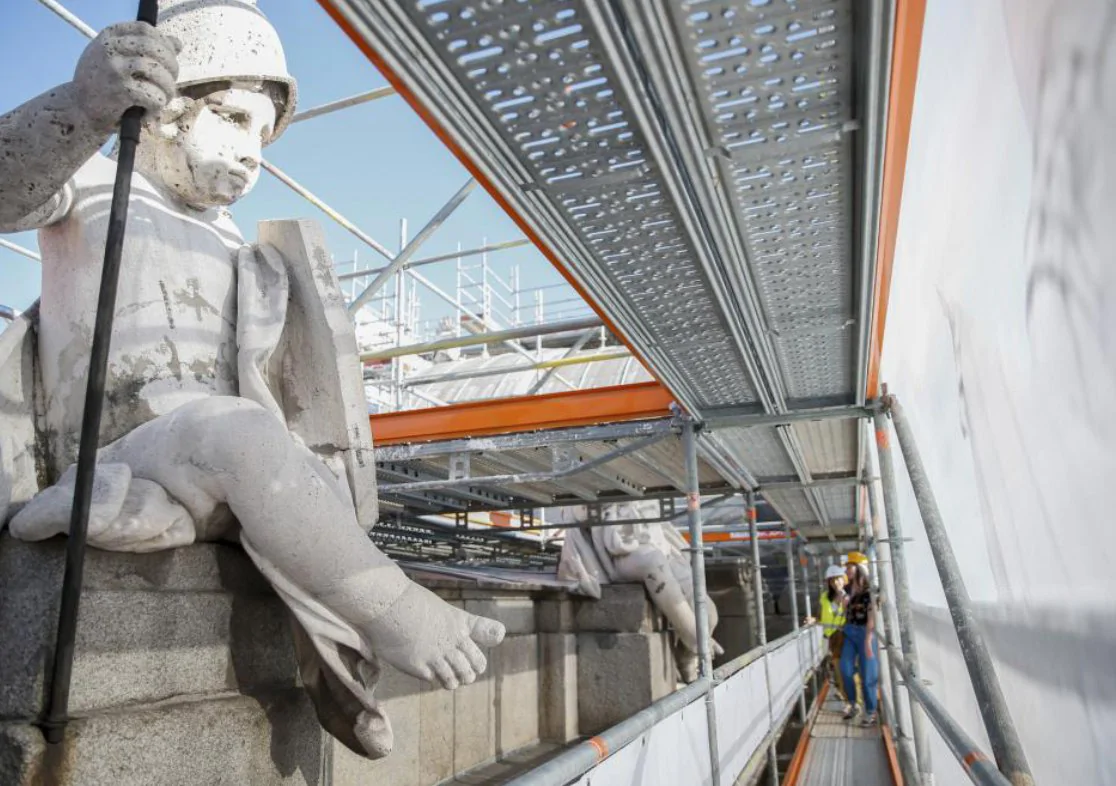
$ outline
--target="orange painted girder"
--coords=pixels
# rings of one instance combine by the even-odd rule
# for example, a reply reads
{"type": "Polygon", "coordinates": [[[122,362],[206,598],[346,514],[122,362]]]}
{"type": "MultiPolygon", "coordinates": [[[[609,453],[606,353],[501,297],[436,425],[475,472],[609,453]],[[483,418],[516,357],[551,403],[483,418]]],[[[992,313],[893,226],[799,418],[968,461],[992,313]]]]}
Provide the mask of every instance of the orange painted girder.
{"type": "Polygon", "coordinates": [[[871,400],[878,396],[880,367],[901,205],[926,5],[926,0],[899,0],[896,11],[890,85],[879,222],[876,273],[873,292],[874,311],[870,339],[866,397],[871,400]]]}
{"type": "Polygon", "coordinates": [[[374,445],[380,446],[552,429],[666,417],[671,415],[672,394],[658,382],[643,383],[541,395],[490,400],[370,416],[374,445]]]}

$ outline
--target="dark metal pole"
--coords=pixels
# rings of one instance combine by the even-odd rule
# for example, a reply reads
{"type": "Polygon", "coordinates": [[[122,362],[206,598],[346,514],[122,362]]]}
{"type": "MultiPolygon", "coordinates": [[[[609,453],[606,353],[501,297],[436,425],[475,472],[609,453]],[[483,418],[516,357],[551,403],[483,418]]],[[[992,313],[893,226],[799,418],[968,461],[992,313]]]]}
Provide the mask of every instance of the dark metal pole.
{"type": "Polygon", "coordinates": [[[1000,685],[992,659],[983,636],[976,625],[969,596],[912,430],[898,401],[893,395],[885,399],[892,418],[914,492],[922,517],[929,544],[936,564],[963,656],[997,765],[1015,786],[1032,786],[1034,782],[1025,754],[1000,685]]]}
{"type": "MultiPolygon", "coordinates": [[[[143,109],[133,106],[124,113],[120,126],[117,169],[109,216],[106,244],[91,350],[89,373],[80,436],[78,460],[57,634],[51,671],[51,679],[43,728],[47,743],[56,744],[63,741],[67,720],[78,615],[82,588],[85,548],[100,430],[107,367],[135,154],[139,141],[143,109]]],[[[141,0],[137,20],[155,26],[157,21],[158,0],[141,0]]]]}
{"type": "MultiPolygon", "coordinates": [[[[905,559],[905,551],[899,509],[888,420],[884,412],[877,412],[874,417],[879,465],[894,587],[900,647],[911,675],[919,679],[918,651],[915,640],[913,616],[910,604],[909,582],[905,559]]],[[[920,786],[929,786],[933,783],[932,764],[925,718],[922,709],[907,691],[919,776],[920,786]]]]}
{"type": "MultiPolygon", "coordinates": [[[[691,565],[694,599],[694,610],[699,662],[699,674],[702,681],[711,682],[713,677],[711,646],[711,636],[706,598],[706,582],[697,450],[697,430],[692,419],[687,418],[682,421],[682,437],[686,475],[687,503],[687,514],[691,548],[691,565]]],[[[719,751],[716,730],[716,714],[713,691],[711,687],[704,696],[708,731],[708,743],[713,784],[720,784],[719,751]]]]}
{"type": "Polygon", "coordinates": [[[757,518],[756,497],[754,492],[749,491],[746,495],[746,516],[749,528],[753,571],[753,579],[756,613],[756,626],[759,645],[763,652],[765,680],[768,700],[768,711],[772,740],[767,750],[769,775],[771,786],[779,786],[778,762],[775,740],[775,717],[772,705],[772,692],[763,595],[763,583],[761,571],[757,518]]]}

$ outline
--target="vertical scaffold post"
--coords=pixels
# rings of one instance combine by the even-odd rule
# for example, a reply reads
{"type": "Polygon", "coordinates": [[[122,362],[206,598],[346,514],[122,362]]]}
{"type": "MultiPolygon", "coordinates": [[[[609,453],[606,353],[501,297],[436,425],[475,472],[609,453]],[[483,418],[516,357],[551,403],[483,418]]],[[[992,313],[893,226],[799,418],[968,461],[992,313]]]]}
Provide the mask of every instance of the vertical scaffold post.
{"type": "Polygon", "coordinates": [[[753,573],[753,582],[756,611],[756,631],[759,644],[763,651],[763,658],[766,688],[768,700],[768,717],[773,739],[767,750],[769,778],[771,786],[779,786],[779,779],[777,755],[774,737],[775,714],[772,704],[772,691],[769,658],[767,650],[767,640],[763,591],[763,581],[761,571],[759,537],[757,522],[756,495],[749,490],[746,494],[746,518],[748,523],[751,549],[753,573]]]}
{"type": "MultiPolygon", "coordinates": [[[[803,551],[800,561],[802,569],[803,587],[803,594],[805,606],[805,616],[809,618],[813,618],[812,607],[812,600],[811,595],[814,590],[810,582],[808,564],[811,557],[803,551]]],[[[811,668],[813,695],[816,699],[818,695],[818,685],[817,668],[811,668]]],[[[811,666],[816,666],[817,660],[817,653],[814,648],[815,639],[811,638],[810,650],[812,659],[811,666]]]]}
{"type": "MultiPolygon", "coordinates": [[[[882,537],[879,505],[876,480],[871,480],[867,490],[872,540],[871,554],[877,602],[877,619],[881,620],[887,644],[897,642],[893,582],[891,578],[890,544],[882,537]]],[[[918,770],[912,733],[901,707],[900,674],[897,664],[885,647],[880,647],[881,658],[886,657],[888,665],[887,681],[880,679],[883,692],[888,701],[889,721],[896,744],[899,761],[905,783],[918,784],[918,770]]]]}
{"type": "Polygon", "coordinates": [[[1033,786],[1034,781],[984,638],[976,625],[969,596],[912,430],[897,399],[887,395],[885,404],[891,415],[921,516],[977,702],[997,765],[1014,786],[1033,786]]]}
{"type": "MultiPolygon", "coordinates": [[[[874,416],[877,450],[887,527],[898,624],[898,643],[913,677],[920,678],[917,647],[914,636],[913,614],[910,605],[909,582],[906,565],[889,427],[885,412],[877,411],[874,416]]],[[[921,707],[908,690],[909,705],[920,784],[926,786],[933,784],[933,773],[925,715],[921,707]]]]}
{"type": "MultiPolygon", "coordinates": [[[[797,632],[800,627],[797,593],[795,536],[792,528],[788,522],[785,526],[785,549],[787,564],[788,588],[790,599],[790,608],[792,619],[792,629],[797,632]]],[[[804,724],[807,716],[807,711],[804,691],[800,691],[798,695],[798,707],[799,721],[804,724]]]]}
{"type": "Polygon", "coordinates": [[[691,418],[685,418],[682,423],[682,438],[686,473],[687,513],[691,550],[691,565],[694,599],[694,607],[699,664],[699,678],[708,683],[705,701],[712,783],[719,784],[720,780],[719,751],[716,730],[716,712],[712,682],[713,675],[709,616],[706,601],[706,581],[697,449],[697,427],[691,418]]]}

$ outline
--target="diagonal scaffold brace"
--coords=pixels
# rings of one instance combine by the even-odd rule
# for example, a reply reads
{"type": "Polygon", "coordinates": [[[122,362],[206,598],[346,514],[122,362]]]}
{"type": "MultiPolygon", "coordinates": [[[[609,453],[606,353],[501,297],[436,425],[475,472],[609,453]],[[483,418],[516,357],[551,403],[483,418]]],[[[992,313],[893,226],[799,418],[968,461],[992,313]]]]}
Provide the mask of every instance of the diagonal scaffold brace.
{"type": "MultiPolygon", "coordinates": [[[[92,343],[88,381],[84,405],[73,501],[57,631],[44,719],[41,724],[47,742],[56,745],[64,739],[73,666],[77,624],[83,579],[85,550],[103,405],[107,366],[136,150],[138,146],[144,110],[133,106],[121,118],[116,175],[111,204],[92,343]]],[[[140,0],[137,20],[155,27],[158,14],[158,0],[140,0]]]]}

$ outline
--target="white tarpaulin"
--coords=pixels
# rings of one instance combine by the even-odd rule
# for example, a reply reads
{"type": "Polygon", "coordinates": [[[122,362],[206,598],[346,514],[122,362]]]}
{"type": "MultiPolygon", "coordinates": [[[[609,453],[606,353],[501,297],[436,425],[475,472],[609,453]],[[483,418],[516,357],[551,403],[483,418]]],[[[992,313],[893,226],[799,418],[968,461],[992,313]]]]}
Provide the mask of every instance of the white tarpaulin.
{"type": "MultiPolygon", "coordinates": [[[[1116,168],[1116,3],[1107,0],[1033,0],[1027,3],[936,0],[927,7],[883,360],[883,378],[906,406],[964,574],[1038,783],[1116,784],[1116,759],[1109,740],[1116,734],[1116,530],[1112,523],[1112,489],[1116,472],[1116,168]]],[[[935,692],[975,738],[986,743],[910,487],[900,469],[901,510],[907,535],[915,537],[908,550],[924,670],[935,692]]],[[[938,784],[968,782],[932,731],[938,784]]]]}

